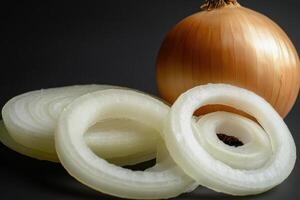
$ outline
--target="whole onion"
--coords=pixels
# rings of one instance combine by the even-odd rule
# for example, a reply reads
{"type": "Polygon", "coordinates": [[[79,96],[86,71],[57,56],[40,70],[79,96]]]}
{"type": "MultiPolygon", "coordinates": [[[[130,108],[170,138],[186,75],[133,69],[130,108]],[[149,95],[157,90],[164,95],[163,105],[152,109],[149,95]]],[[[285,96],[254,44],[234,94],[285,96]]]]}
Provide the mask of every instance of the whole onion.
{"type": "MultiPolygon", "coordinates": [[[[285,117],[291,109],[295,102],[299,91],[300,83],[300,73],[299,58],[296,50],[289,38],[279,26],[267,17],[261,14],[242,6],[235,0],[207,0],[202,11],[186,18],[176,25],[165,38],[159,53],[157,63],[157,81],[159,90],[162,97],[172,104],[180,94],[195,86],[210,83],[225,83],[230,84],[251,90],[263,97],[272,105],[282,117],[285,117]]],[[[233,111],[232,108],[216,105],[202,107],[199,111],[199,115],[218,110],[233,111]]]]}

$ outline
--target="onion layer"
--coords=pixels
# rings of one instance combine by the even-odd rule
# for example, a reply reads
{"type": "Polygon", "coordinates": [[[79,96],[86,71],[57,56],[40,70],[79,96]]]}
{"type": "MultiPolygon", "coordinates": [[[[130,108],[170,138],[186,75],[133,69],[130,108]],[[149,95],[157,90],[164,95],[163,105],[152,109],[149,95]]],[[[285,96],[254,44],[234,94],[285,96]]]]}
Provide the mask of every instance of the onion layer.
{"type": "Polygon", "coordinates": [[[23,155],[35,158],[41,160],[46,160],[54,162],[60,162],[55,154],[43,152],[38,150],[29,148],[22,145],[16,142],[10,135],[6,129],[3,121],[0,121],[0,142],[9,148],[23,155]]]}
{"type": "Polygon", "coordinates": [[[81,95],[91,92],[104,89],[110,88],[113,86],[91,85],[85,85],[81,86],[75,86],[56,88],[34,91],[22,94],[13,98],[6,103],[2,110],[2,117],[7,128],[12,137],[19,143],[30,148],[36,149],[50,153],[55,153],[54,144],[54,131],[56,126],[56,122],[61,112],[65,106],[81,95]]]}
{"type": "Polygon", "coordinates": [[[121,166],[128,165],[132,165],[153,159],[155,158],[156,154],[156,148],[157,142],[159,138],[159,133],[154,129],[142,123],[135,121],[127,119],[110,119],[99,122],[90,128],[84,135],[84,139],[87,144],[94,152],[97,155],[108,160],[110,162],[121,166]]]}
{"type": "Polygon", "coordinates": [[[272,154],[271,144],[267,135],[264,131],[258,124],[251,120],[242,116],[236,114],[225,112],[214,112],[206,115],[200,118],[195,129],[197,140],[200,141],[204,149],[208,152],[216,159],[221,161],[234,168],[241,169],[256,169],[264,165],[272,154]],[[217,135],[219,133],[238,138],[241,142],[241,146],[231,146],[226,144],[219,139],[217,135]]]}
{"type": "MultiPolygon", "coordinates": [[[[153,159],[156,155],[156,146],[158,133],[154,130],[144,125],[131,120],[111,119],[97,124],[87,131],[84,138],[90,148],[98,155],[106,159],[110,162],[121,166],[138,164],[139,163],[153,159]]],[[[53,162],[59,162],[57,154],[49,153],[24,146],[13,139],[5,127],[4,122],[0,120],[0,141],[9,148],[23,155],[31,157],[40,160],[45,160],[53,162]]]]}
{"type": "MultiPolygon", "coordinates": [[[[6,146],[20,153],[37,159],[46,160],[57,162],[58,160],[54,145],[54,131],[58,117],[64,108],[68,104],[81,95],[94,91],[107,89],[118,88],[114,86],[98,85],[85,85],[81,86],[74,86],[48,89],[26,93],[13,98],[5,105],[2,111],[2,115],[6,126],[9,132],[5,131],[1,134],[0,139],[6,146]]],[[[110,119],[99,123],[87,131],[85,140],[95,153],[107,159],[111,162],[121,165],[130,165],[149,160],[154,158],[156,154],[156,146],[158,134],[155,130],[140,123],[131,120],[117,119],[110,119]]]]}
{"type": "MultiPolygon", "coordinates": [[[[208,85],[196,87],[181,95],[172,107],[168,119],[165,124],[164,134],[167,147],[173,159],[187,174],[193,178],[200,184],[217,191],[234,195],[242,195],[257,194],[268,190],[279,184],[287,178],[291,172],[295,164],[296,156],[296,149],[294,141],[287,127],[282,119],[276,111],[262,98],[247,90],[228,85],[220,84],[210,84],[208,85]],[[233,167],[230,163],[223,162],[215,154],[219,152],[213,148],[211,152],[207,151],[207,141],[200,139],[195,130],[192,116],[195,110],[202,106],[210,104],[220,104],[234,107],[243,111],[255,117],[262,126],[267,134],[272,148],[272,153],[268,158],[265,164],[255,169],[241,169],[233,167]]],[[[225,156],[223,161],[230,161],[225,151],[225,156]]],[[[206,134],[205,130],[201,129],[202,134],[206,134]]]]}
{"type": "Polygon", "coordinates": [[[92,125],[101,120],[109,118],[124,118],[134,120],[145,124],[150,127],[154,128],[157,132],[162,132],[163,122],[169,111],[169,107],[160,101],[152,97],[133,91],[113,89],[87,94],[77,99],[68,106],[61,115],[58,123],[58,127],[55,136],[56,149],[61,162],[68,172],[78,180],[96,190],[119,197],[135,199],[149,199],[168,198],[176,196],[195,187],[195,182],[183,173],[182,170],[173,164],[162,164],[165,159],[162,160],[163,154],[158,155],[158,160],[156,166],[146,171],[134,171],[113,165],[95,155],[86,144],[83,139],[84,132],[92,125]]]}

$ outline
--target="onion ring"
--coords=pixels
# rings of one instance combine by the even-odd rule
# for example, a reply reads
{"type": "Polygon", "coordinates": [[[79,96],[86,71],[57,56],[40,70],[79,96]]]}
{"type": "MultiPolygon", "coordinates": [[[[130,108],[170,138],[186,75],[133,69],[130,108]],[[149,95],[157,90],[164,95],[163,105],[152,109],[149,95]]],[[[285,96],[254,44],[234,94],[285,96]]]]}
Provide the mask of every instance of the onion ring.
{"type": "MultiPolygon", "coordinates": [[[[156,154],[156,145],[158,138],[158,133],[154,130],[144,125],[130,120],[118,119],[112,119],[99,123],[98,123],[85,133],[85,140],[89,147],[98,155],[106,159],[111,163],[121,166],[132,165],[147,161],[155,158],[156,154]]],[[[0,120],[0,141],[9,148],[23,155],[40,160],[44,160],[54,162],[59,162],[57,154],[49,153],[24,146],[13,139],[5,127],[4,122],[0,120]]]]}
{"type": "Polygon", "coordinates": [[[164,133],[166,144],[171,156],[174,160],[186,173],[200,184],[216,191],[234,195],[246,195],[262,193],[274,187],[284,181],[289,175],[294,168],[296,157],[296,149],[294,141],[287,126],[282,119],[269,103],[254,93],[244,89],[233,86],[221,84],[211,84],[193,88],[180,96],[172,107],[165,124],[164,133]],[[196,125],[192,120],[192,116],[195,110],[200,107],[210,104],[220,104],[234,107],[247,113],[255,117],[264,129],[268,136],[271,145],[272,153],[264,165],[256,169],[237,169],[215,158],[204,148],[202,142],[205,140],[199,141],[194,126],[196,125]]]}
{"type": "Polygon", "coordinates": [[[75,99],[80,96],[87,93],[99,90],[112,88],[112,86],[100,85],[83,85],[81,86],[73,86],[38,90],[25,93],[17,96],[9,100],[2,109],[2,117],[7,128],[12,138],[19,143],[30,148],[35,149],[49,153],[55,153],[54,142],[54,133],[56,126],[56,122],[63,108],[75,99]]]}
{"type": "MultiPolygon", "coordinates": [[[[0,137],[0,141],[8,147],[24,155],[32,157],[41,160],[46,160],[55,162],[59,162],[55,149],[54,142],[54,132],[58,118],[64,107],[78,97],[90,92],[120,87],[105,85],[82,85],[80,86],[72,86],[34,91],[17,96],[8,101],[2,110],[2,115],[8,132],[2,127],[3,131],[0,137]]],[[[159,133],[143,124],[128,120],[120,119],[114,119],[100,122],[86,132],[85,140],[95,153],[115,164],[122,165],[130,165],[135,164],[155,158],[156,152],[156,145],[159,133]]]]}
{"type": "Polygon", "coordinates": [[[215,112],[203,116],[197,123],[196,134],[197,139],[201,142],[202,146],[215,158],[229,165],[234,168],[245,169],[255,169],[263,166],[271,155],[272,153],[271,145],[268,137],[264,130],[255,122],[245,117],[235,114],[227,112],[215,112]],[[216,134],[222,133],[240,139],[243,145],[236,147],[227,145],[220,140],[216,134]]]}
{"type": "MultiPolygon", "coordinates": [[[[153,168],[145,171],[134,171],[113,165],[95,155],[86,144],[83,139],[84,132],[92,125],[101,120],[109,118],[124,118],[134,120],[145,124],[161,133],[163,128],[163,123],[169,111],[169,107],[162,102],[150,96],[133,91],[116,89],[111,89],[92,93],[82,96],[71,103],[63,112],[60,117],[55,137],[56,148],[60,161],[69,173],[79,181],[88,186],[104,193],[120,197],[134,199],[148,199],[171,198],[191,189],[196,184],[193,180],[184,174],[182,170],[176,165],[165,165],[156,169],[155,168],[160,165],[159,158],[157,164],[153,168]]],[[[161,154],[156,157],[160,158],[161,154]]]]}
{"type": "Polygon", "coordinates": [[[7,147],[23,155],[35,158],[41,160],[45,160],[55,162],[59,162],[58,158],[57,158],[56,154],[53,154],[44,152],[34,149],[29,148],[22,145],[16,142],[10,135],[6,129],[3,121],[1,119],[0,121],[0,139],[1,143],[5,145],[7,147]]]}

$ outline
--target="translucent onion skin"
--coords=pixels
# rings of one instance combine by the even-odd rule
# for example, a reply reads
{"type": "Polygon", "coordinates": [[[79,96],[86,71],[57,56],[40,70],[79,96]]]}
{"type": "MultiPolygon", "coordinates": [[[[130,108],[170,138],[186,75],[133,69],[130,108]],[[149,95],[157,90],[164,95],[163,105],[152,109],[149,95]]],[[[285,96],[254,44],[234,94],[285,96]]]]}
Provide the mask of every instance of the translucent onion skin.
{"type": "MultiPolygon", "coordinates": [[[[172,107],[168,118],[165,123],[164,134],[167,147],[173,159],[186,173],[200,184],[216,191],[234,195],[248,195],[262,193],[276,186],[285,180],[290,174],[294,167],[296,159],[296,147],[292,136],[288,128],[280,116],[269,103],[254,93],[244,89],[229,85],[221,84],[208,84],[210,85],[199,86],[192,89],[181,95],[176,101],[172,107]],[[230,163],[222,162],[225,160],[231,161],[231,158],[224,154],[223,161],[215,156],[216,150],[207,150],[205,141],[198,137],[192,118],[194,111],[202,106],[210,104],[220,104],[234,107],[247,113],[255,117],[267,134],[272,148],[272,154],[268,157],[267,162],[263,165],[254,169],[242,169],[231,166],[230,163]]],[[[198,131],[210,131],[202,129],[198,131]]]]}
{"type": "MultiPolygon", "coordinates": [[[[186,18],[176,25],[167,35],[161,47],[157,60],[157,82],[161,97],[172,104],[180,94],[193,87],[209,83],[224,83],[233,85],[250,90],[263,97],[273,106],[282,117],[285,117],[290,111],[296,100],[300,85],[300,72],[299,57],[294,46],[286,34],[280,27],[267,17],[261,14],[235,3],[234,5],[229,5],[219,8],[202,11],[186,18]]],[[[218,110],[240,112],[225,106],[213,105],[202,107],[198,112],[200,115],[218,110]]],[[[230,1],[219,0],[219,2],[234,2],[230,1]]]]}
{"type": "Polygon", "coordinates": [[[153,199],[170,198],[195,188],[195,182],[184,173],[178,166],[171,162],[170,157],[158,149],[158,156],[157,164],[153,167],[145,171],[134,171],[116,166],[109,163],[100,157],[96,156],[89,148],[83,140],[83,134],[88,128],[100,120],[112,118],[122,118],[134,120],[143,123],[161,133],[163,129],[163,123],[169,111],[169,106],[158,100],[150,96],[134,91],[115,89],[111,89],[92,93],[82,96],[71,103],[63,112],[60,117],[55,137],[56,149],[61,163],[72,176],[84,184],[98,191],[108,194],[124,198],[135,199],[153,199]]]}

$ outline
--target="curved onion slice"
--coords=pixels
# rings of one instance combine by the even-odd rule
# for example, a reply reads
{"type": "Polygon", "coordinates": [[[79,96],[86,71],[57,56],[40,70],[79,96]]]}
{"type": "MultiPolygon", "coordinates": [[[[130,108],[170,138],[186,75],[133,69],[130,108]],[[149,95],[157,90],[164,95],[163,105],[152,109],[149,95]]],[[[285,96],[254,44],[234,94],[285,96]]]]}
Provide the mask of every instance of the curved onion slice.
{"type": "MultiPolygon", "coordinates": [[[[221,84],[210,84],[208,85],[196,87],[181,95],[172,107],[168,119],[165,124],[164,134],[167,147],[173,159],[187,174],[195,179],[200,184],[217,191],[235,195],[247,195],[260,193],[270,189],[279,184],[287,178],[291,172],[295,164],[296,154],[296,149],[294,141],[287,127],[282,119],[272,107],[264,99],[249,91],[233,86],[221,84]],[[234,107],[241,110],[255,117],[262,126],[267,134],[272,147],[272,153],[265,164],[256,169],[241,169],[233,167],[229,164],[218,159],[214,156],[217,152],[214,148],[211,152],[207,151],[205,140],[201,140],[194,128],[195,124],[191,119],[195,109],[209,104],[222,104],[234,107]]],[[[225,161],[230,159],[224,157],[225,161]]],[[[202,129],[201,132],[206,131],[202,129]]]]}
{"type": "Polygon", "coordinates": [[[215,112],[203,116],[197,123],[196,133],[197,140],[201,142],[203,148],[213,156],[214,158],[223,162],[234,168],[245,169],[255,169],[263,166],[272,154],[271,144],[267,135],[263,129],[258,124],[251,120],[242,116],[236,114],[225,112],[215,112]],[[220,133],[237,138],[244,144],[237,147],[227,145],[218,138],[217,134],[221,134],[220,133]]]}
{"type": "MultiPolygon", "coordinates": [[[[1,134],[0,139],[5,145],[20,153],[37,159],[46,160],[57,162],[58,160],[54,146],[54,131],[58,117],[64,108],[68,104],[81,95],[94,91],[115,88],[115,86],[101,85],[84,85],[80,86],[73,86],[35,91],[23,94],[13,98],[5,105],[2,111],[2,115],[9,133],[5,132],[1,134]]],[[[121,165],[130,165],[145,161],[154,158],[156,153],[156,145],[158,134],[155,130],[140,123],[131,120],[119,119],[110,119],[103,122],[100,122],[87,131],[85,139],[88,144],[96,154],[101,156],[107,159],[111,162],[121,165]]]]}
{"type": "Polygon", "coordinates": [[[136,121],[125,119],[110,119],[99,122],[90,128],[88,130],[85,134],[84,138],[89,147],[98,155],[105,158],[113,158],[122,157],[138,153],[142,153],[146,152],[153,153],[155,158],[157,141],[159,137],[159,133],[154,129],[142,123],[136,121]]]}
{"type": "MultiPolygon", "coordinates": [[[[153,159],[156,155],[156,145],[159,133],[152,129],[140,123],[135,122],[131,120],[121,119],[111,119],[98,123],[89,129],[85,134],[85,140],[90,148],[98,155],[106,159],[110,162],[121,166],[138,164],[139,163],[153,159]]],[[[0,141],[9,148],[23,155],[37,159],[55,162],[59,162],[57,154],[49,153],[29,148],[20,144],[13,139],[5,128],[3,121],[0,121],[0,141]]]]}
{"type": "Polygon", "coordinates": [[[81,97],[72,102],[64,111],[60,117],[55,137],[56,149],[61,162],[68,172],[78,180],[83,183],[96,190],[109,194],[125,198],[138,199],[149,199],[168,198],[176,196],[191,189],[196,184],[193,180],[184,174],[180,168],[173,164],[166,164],[160,167],[160,159],[165,155],[158,155],[158,162],[153,168],[145,171],[134,171],[116,166],[111,164],[95,155],[86,144],[83,139],[84,132],[91,126],[100,120],[112,118],[124,118],[134,120],[143,123],[161,133],[163,126],[163,122],[169,110],[168,106],[160,101],[148,95],[133,91],[116,89],[112,89],[88,94],[81,97]]]}
{"type": "Polygon", "coordinates": [[[156,155],[156,149],[157,141],[159,138],[159,133],[154,129],[142,123],[136,121],[125,119],[109,119],[99,122],[87,130],[84,136],[85,141],[89,147],[93,150],[95,154],[101,157],[106,159],[110,162],[122,166],[127,165],[131,165],[154,159],[156,155]]]}
{"type": "Polygon", "coordinates": [[[100,85],[84,85],[80,86],[73,86],[57,88],[45,89],[30,92],[19,95],[13,98],[6,103],[2,110],[2,116],[5,124],[12,138],[19,143],[30,148],[50,153],[55,153],[54,144],[54,132],[58,118],[64,107],[78,97],[90,92],[112,88],[112,86],[100,85]]]}
{"type": "Polygon", "coordinates": [[[40,151],[26,147],[16,142],[10,135],[6,129],[4,124],[3,121],[0,121],[0,140],[4,145],[13,150],[23,155],[35,158],[41,160],[46,160],[54,162],[59,162],[58,158],[57,158],[56,154],[53,154],[40,151]]]}

